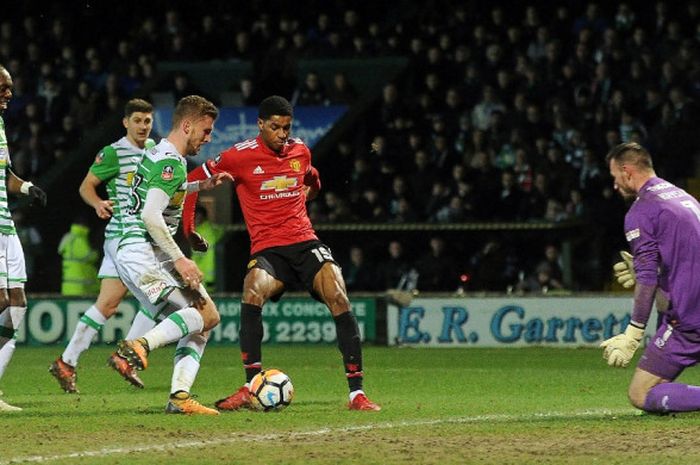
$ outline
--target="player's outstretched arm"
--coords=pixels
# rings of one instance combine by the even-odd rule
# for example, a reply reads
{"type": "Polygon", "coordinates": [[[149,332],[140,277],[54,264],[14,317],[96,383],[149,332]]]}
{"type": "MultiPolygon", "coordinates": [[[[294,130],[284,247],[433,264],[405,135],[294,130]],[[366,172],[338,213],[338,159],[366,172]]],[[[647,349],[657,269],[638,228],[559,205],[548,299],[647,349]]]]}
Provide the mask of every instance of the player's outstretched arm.
{"type": "Polygon", "coordinates": [[[97,192],[97,187],[103,182],[91,172],[88,172],[81,184],[79,188],[79,193],[84,202],[93,208],[100,219],[108,219],[112,216],[113,210],[113,202],[110,200],[105,200],[100,197],[97,192]]]}
{"type": "Polygon", "coordinates": [[[42,207],[46,206],[47,200],[46,194],[42,189],[30,182],[22,180],[10,169],[8,169],[7,188],[9,193],[16,194],[21,194],[29,196],[32,202],[38,202],[42,207]]]}
{"type": "Polygon", "coordinates": [[[210,177],[204,180],[198,181],[199,186],[198,190],[203,191],[211,190],[217,187],[226,182],[233,182],[233,178],[230,173],[223,172],[214,174],[210,177]]]}

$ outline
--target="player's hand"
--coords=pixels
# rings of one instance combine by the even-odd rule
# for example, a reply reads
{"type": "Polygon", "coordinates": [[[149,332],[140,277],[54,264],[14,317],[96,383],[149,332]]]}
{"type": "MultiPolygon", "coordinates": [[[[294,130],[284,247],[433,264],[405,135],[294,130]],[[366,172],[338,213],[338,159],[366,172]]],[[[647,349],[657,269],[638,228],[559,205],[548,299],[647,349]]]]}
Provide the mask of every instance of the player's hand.
{"type": "Polygon", "coordinates": [[[621,250],[620,255],[622,257],[623,261],[615,263],[613,267],[616,280],[625,288],[630,288],[634,286],[636,282],[636,277],[633,265],[633,256],[629,253],[621,250]]]}
{"type": "Polygon", "coordinates": [[[28,191],[28,195],[30,198],[32,203],[37,202],[43,207],[45,207],[47,202],[47,196],[45,192],[40,188],[36,186],[32,185],[28,191]]]}
{"type": "Polygon", "coordinates": [[[310,186],[304,186],[304,192],[306,199],[306,201],[311,201],[315,199],[318,195],[319,191],[310,186]]]}
{"type": "Polygon", "coordinates": [[[182,278],[186,286],[196,290],[202,281],[203,275],[195,263],[195,262],[185,257],[183,257],[174,262],[175,268],[182,278]]]}
{"type": "Polygon", "coordinates": [[[112,216],[113,210],[113,201],[109,200],[102,200],[95,205],[95,211],[97,215],[100,219],[108,219],[112,216]]]}
{"type": "Polygon", "coordinates": [[[624,368],[628,366],[644,335],[644,329],[628,324],[625,332],[604,341],[600,344],[600,348],[604,348],[603,357],[607,362],[611,366],[624,368]]]}
{"type": "Polygon", "coordinates": [[[192,250],[199,252],[207,252],[209,245],[207,241],[200,234],[193,230],[188,237],[188,240],[192,250]]]}
{"type": "Polygon", "coordinates": [[[199,187],[201,191],[211,190],[227,181],[233,182],[233,176],[227,172],[222,173],[218,173],[204,180],[199,181],[199,187]]]}

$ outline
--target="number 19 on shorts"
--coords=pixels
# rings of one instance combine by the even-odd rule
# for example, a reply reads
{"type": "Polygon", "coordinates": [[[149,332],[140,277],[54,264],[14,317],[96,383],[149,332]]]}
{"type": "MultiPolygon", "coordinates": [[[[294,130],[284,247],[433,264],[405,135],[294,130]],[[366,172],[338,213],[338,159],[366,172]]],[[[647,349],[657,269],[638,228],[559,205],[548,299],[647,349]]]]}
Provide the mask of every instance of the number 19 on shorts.
{"type": "Polygon", "coordinates": [[[334,261],[330,249],[324,246],[320,246],[311,250],[311,252],[315,255],[319,262],[334,261]]]}

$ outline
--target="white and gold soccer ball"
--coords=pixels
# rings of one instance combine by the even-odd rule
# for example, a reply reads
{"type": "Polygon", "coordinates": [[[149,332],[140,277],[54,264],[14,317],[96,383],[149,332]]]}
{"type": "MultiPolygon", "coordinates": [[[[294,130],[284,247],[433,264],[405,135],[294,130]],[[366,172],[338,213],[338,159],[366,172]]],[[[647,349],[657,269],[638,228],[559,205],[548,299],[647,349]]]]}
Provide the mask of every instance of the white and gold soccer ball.
{"type": "Polygon", "coordinates": [[[250,384],[250,390],[252,397],[252,403],[255,408],[259,410],[266,411],[281,410],[287,407],[293,399],[294,391],[292,383],[289,377],[284,373],[277,369],[268,369],[262,371],[253,377],[250,384]]]}

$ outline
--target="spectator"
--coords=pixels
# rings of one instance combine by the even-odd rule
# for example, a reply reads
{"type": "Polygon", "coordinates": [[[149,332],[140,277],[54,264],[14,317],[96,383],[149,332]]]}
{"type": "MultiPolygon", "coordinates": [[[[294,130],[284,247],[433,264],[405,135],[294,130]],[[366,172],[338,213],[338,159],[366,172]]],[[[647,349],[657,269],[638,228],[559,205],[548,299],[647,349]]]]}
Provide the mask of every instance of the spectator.
{"type": "Polygon", "coordinates": [[[362,291],[371,291],[378,290],[376,286],[377,282],[374,272],[375,268],[374,264],[367,262],[365,253],[362,247],[354,245],[350,247],[348,263],[343,266],[342,270],[347,290],[351,292],[362,291]]]}
{"type": "Polygon", "coordinates": [[[457,287],[459,282],[457,266],[454,255],[447,249],[443,238],[436,236],[430,238],[429,245],[429,251],[420,258],[416,264],[416,268],[419,275],[417,288],[423,291],[454,291],[457,287]]]}
{"type": "Polygon", "coordinates": [[[334,74],[332,85],[328,93],[328,103],[332,105],[345,105],[349,106],[355,103],[358,96],[357,91],[347,78],[346,74],[342,72],[338,72],[334,74]]]}
{"type": "Polygon", "coordinates": [[[300,87],[295,90],[290,102],[293,106],[302,105],[319,106],[328,105],[328,100],[326,96],[325,88],[318,73],[314,71],[309,71],[300,87]]]}
{"type": "Polygon", "coordinates": [[[377,269],[378,281],[380,285],[380,289],[394,289],[399,288],[401,282],[406,280],[407,277],[412,269],[412,265],[406,257],[404,253],[403,245],[399,241],[393,240],[388,243],[388,256],[380,262],[377,269]]]}
{"type": "Polygon", "coordinates": [[[472,256],[469,261],[469,265],[472,272],[471,288],[476,291],[505,291],[507,286],[514,281],[515,265],[517,261],[510,251],[498,240],[492,239],[484,243],[483,247],[472,256]]]}

